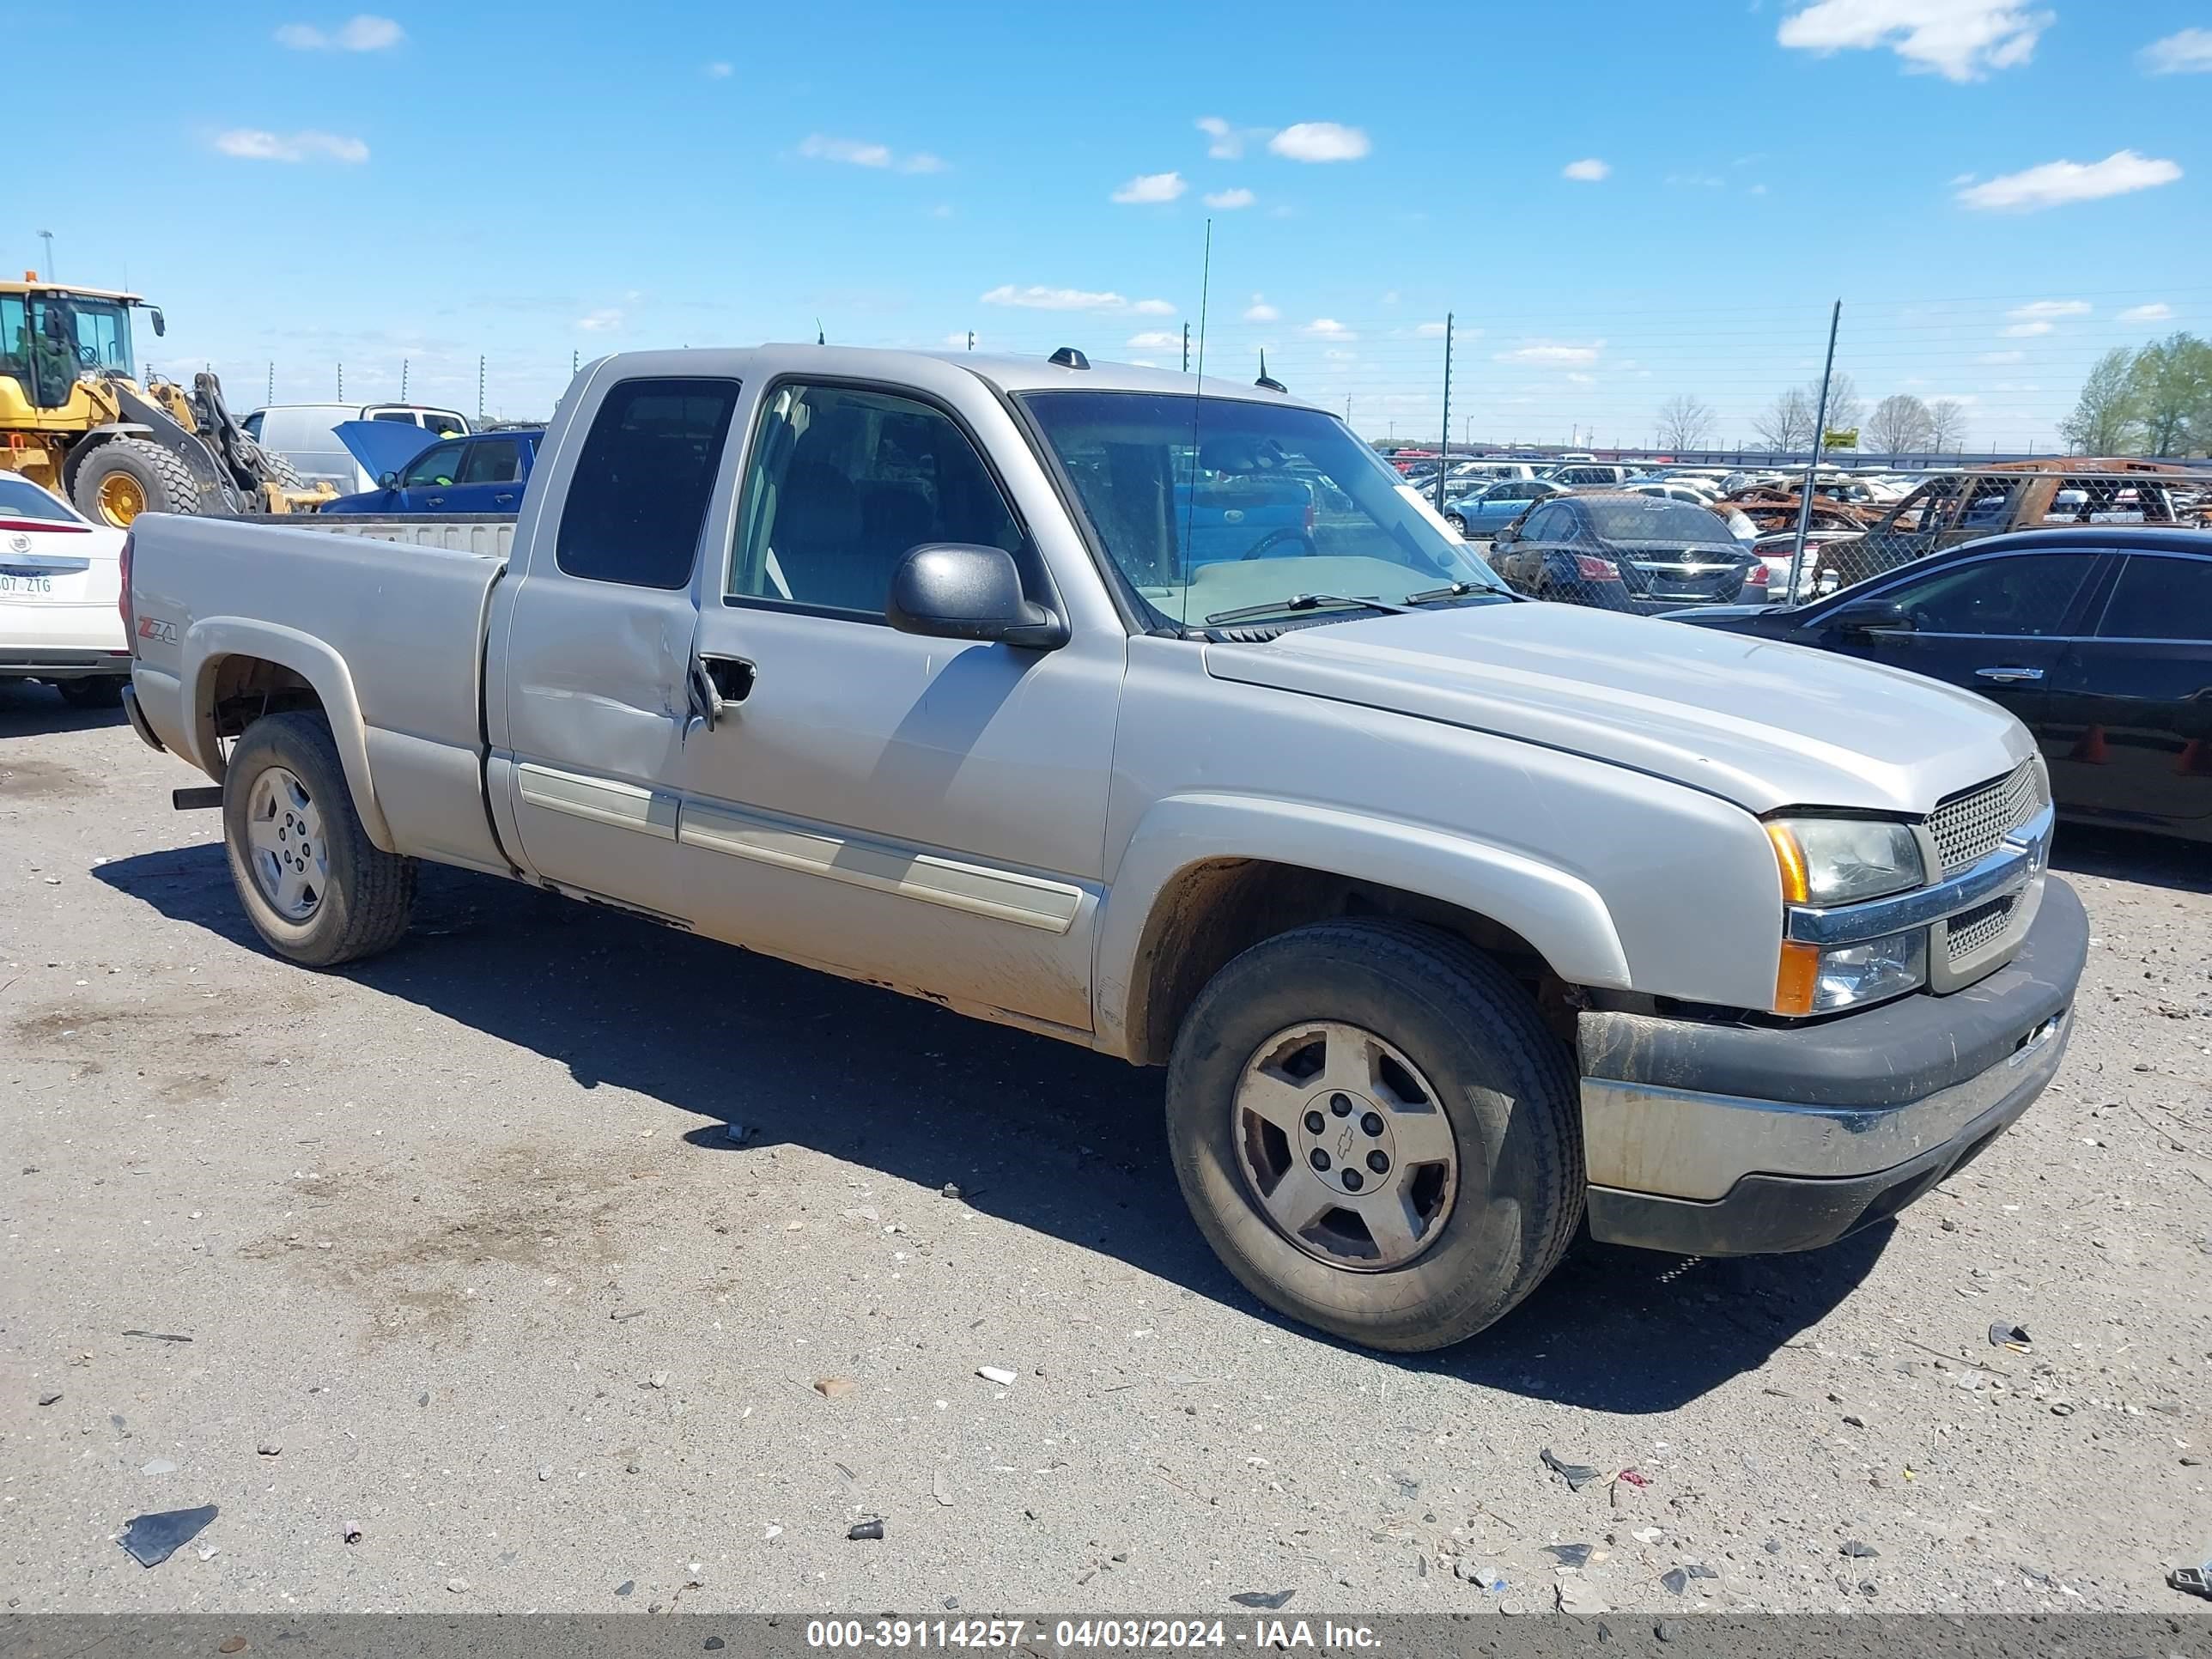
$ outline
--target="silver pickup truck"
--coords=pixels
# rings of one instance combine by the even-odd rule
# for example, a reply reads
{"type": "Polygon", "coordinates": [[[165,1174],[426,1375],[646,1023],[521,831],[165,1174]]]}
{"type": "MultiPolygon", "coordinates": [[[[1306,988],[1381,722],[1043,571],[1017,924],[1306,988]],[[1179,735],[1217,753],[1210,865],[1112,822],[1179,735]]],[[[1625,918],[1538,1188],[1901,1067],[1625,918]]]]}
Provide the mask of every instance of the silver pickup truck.
{"type": "Polygon", "coordinates": [[[1516,597],[1335,417],[1274,390],[1087,362],[778,346],[608,356],[581,372],[553,422],[506,552],[477,553],[201,518],[141,518],[126,578],[137,732],[216,780],[239,899],[271,951],[329,968],[398,944],[422,859],[524,881],[1167,1070],[1167,1146],[1197,1224],[1230,1269],[1273,1309],[1358,1343],[1416,1351],[1468,1337],[1525,1297],[1576,1236],[1706,1255],[1808,1249],[1890,1215],[1984,1149],[2045,1088],[2061,1060],[2087,939],[2081,905],[2045,868],[2052,821],[2043,763],[2018,722],[1974,696],[1826,653],[1516,597]]]}

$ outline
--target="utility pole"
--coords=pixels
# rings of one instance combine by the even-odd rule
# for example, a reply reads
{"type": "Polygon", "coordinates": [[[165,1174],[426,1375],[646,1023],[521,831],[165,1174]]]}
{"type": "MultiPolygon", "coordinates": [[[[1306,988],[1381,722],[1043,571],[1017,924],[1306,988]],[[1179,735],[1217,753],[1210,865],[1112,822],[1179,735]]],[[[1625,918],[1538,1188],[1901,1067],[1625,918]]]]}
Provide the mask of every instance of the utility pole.
{"type": "Polygon", "coordinates": [[[342,361],[337,364],[337,396],[339,402],[344,402],[343,374],[342,361]]]}
{"type": "Polygon", "coordinates": [[[485,396],[485,357],[480,354],[479,363],[478,392],[477,418],[481,422],[484,416],[485,396]]]}
{"type": "Polygon", "coordinates": [[[408,396],[409,368],[409,360],[403,356],[402,374],[399,396],[401,403],[406,402],[408,396]]]}
{"type": "Polygon", "coordinates": [[[1187,320],[1182,327],[1182,372],[1188,374],[1190,364],[1190,332],[1189,325],[1187,320]]]}
{"type": "Polygon", "coordinates": [[[974,351],[975,344],[975,333],[972,329],[966,331],[966,349],[969,353],[974,351]]]}
{"type": "Polygon", "coordinates": [[[580,349],[572,348],[572,362],[571,368],[572,377],[580,371],[580,349]]]}
{"type": "Polygon", "coordinates": [[[274,366],[272,359],[267,365],[267,388],[264,404],[274,404],[274,366]]]}
{"type": "Polygon", "coordinates": [[[1839,324],[1841,301],[1838,298],[1832,310],[1831,329],[1813,440],[1812,454],[1801,490],[1801,500],[1794,544],[1791,570],[1790,602],[1799,602],[1805,578],[1804,555],[1815,475],[1821,458],[1835,346],[1839,324]]]}
{"type": "Polygon", "coordinates": [[[46,245],[46,280],[50,283],[55,281],[53,254],[53,233],[50,230],[41,230],[37,233],[46,245]]]}
{"type": "Polygon", "coordinates": [[[1443,392],[1443,415],[1440,448],[1440,463],[1434,487],[1435,504],[1440,513],[1444,506],[1444,488],[1449,455],[1449,416],[1454,316],[1449,312],[1446,319],[1443,392]]]}

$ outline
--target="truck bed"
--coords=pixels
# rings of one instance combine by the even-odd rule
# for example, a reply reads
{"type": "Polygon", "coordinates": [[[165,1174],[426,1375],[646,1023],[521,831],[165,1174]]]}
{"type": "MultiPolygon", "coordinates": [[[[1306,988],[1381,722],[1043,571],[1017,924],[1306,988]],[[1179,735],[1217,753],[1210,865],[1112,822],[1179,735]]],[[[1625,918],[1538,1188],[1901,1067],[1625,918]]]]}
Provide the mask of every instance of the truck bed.
{"type": "Polygon", "coordinates": [[[208,712],[226,661],[242,657],[272,663],[308,682],[328,709],[373,840],[482,868],[507,867],[490,835],[482,800],[482,674],[488,598],[502,572],[513,521],[413,521],[411,536],[378,536],[376,519],[290,525],[150,514],[133,525],[131,583],[136,599],[138,708],[161,743],[218,780],[223,765],[208,712]],[[498,552],[441,544],[486,536],[501,546],[498,552]]]}

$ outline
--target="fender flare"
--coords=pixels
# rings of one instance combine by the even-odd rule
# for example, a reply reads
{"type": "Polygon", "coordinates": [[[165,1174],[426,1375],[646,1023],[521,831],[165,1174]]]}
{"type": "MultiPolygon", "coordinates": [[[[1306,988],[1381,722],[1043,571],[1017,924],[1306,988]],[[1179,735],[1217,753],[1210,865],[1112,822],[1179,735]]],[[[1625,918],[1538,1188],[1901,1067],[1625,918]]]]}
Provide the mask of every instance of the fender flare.
{"type": "Polygon", "coordinates": [[[1570,984],[1630,989],[1627,957],[1609,910],[1599,892],[1583,879],[1528,854],[1433,827],[1329,808],[1256,797],[1195,793],[1166,797],[1146,811],[1121,855],[1100,912],[1094,955],[1097,1047],[1125,1054],[1143,1029],[1151,971],[1145,959],[1159,901],[1188,870],[1223,860],[1266,860],[1417,893],[1478,913],[1519,933],[1570,984]]]}
{"type": "Polygon", "coordinates": [[[190,717],[181,735],[189,750],[182,757],[220,782],[224,765],[215,735],[212,703],[215,677],[224,659],[246,655],[270,662],[299,674],[314,690],[325,709],[357,813],[372,843],[383,852],[398,852],[374,791],[366,740],[366,725],[349,672],[341,656],[324,641],[286,626],[246,617],[216,616],[191,624],[181,642],[180,674],[190,717]]]}

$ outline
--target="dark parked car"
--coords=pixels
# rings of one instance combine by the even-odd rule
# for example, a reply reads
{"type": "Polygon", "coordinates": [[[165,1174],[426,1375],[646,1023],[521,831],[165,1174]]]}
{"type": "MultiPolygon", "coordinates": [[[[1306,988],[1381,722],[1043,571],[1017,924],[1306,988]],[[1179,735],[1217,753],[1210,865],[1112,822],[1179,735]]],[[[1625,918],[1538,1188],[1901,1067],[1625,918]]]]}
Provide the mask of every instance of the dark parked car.
{"type": "Polygon", "coordinates": [[[1517,522],[1498,530],[1492,542],[1489,562],[1511,586],[1535,597],[1650,616],[1691,605],[1764,602],[1767,595],[1765,564],[1732,537],[1725,522],[1709,508],[1638,494],[1589,493],[1555,496],[1539,503],[1517,522]]]}
{"type": "Polygon", "coordinates": [[[1809,605],[1680,612],[1679,620],[1828,649],[1937,678],[1981,693],[2010,709],[2034,732],[2049,767],[2052,794],[2062,815],[2212,842],[2212,532],[2086,525],[2077,529],[2027,532],[1969,543],[1809,605]]]}

